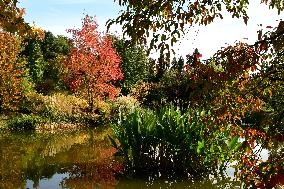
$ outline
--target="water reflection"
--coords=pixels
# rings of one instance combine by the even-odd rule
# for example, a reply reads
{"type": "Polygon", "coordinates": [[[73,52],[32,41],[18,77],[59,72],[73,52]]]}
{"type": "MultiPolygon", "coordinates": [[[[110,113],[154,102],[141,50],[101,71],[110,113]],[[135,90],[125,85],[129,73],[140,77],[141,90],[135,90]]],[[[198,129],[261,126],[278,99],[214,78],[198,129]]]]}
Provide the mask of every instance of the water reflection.
{"type": "MultiPolygon", "coordinates": [[[[72,131],[57,133],[16,133],[0,132],[0,188],[7,189],[79,189],[89,189],[104,188],[109,189],[116,188],[120,189],[145,188],[151,188],[155,189],[162,188],[226,188],[238,188],[238,183],[232,182],[230,177],[233,177],[233,169],[228,169],[229,176],[227,180],[223,178],[216,182],[216,178],[212,179],[206,178],[199,182],[176,180],[171,181],[167,180],[161,180],[149,181],[133,179],[118,179],[114,176],[123,169],[122,165],[118,162],[114,160],[113,155],[115,149],[111,147],[106,136],[109,134],[110,130],[104,129],[84,129],[82,130],[72,131]]],[[[270,158],[283,153],[283,145],[274,149],[270,149],[268,156],[270,158]]]]}
{"type": "Polygon", "coordinates": [[[60,133],[39,134],[33,133],[12,133],[0,133],[0,188],[10,189],[18,188],[22,189],[31,188],[82,188],[83,185],[87,186],[89,181],[91,187],[84,188],[93,188],[98,182],[101,186],[106,180],[111,185],[116,182],[113,174],[121,167],[118,163],[113,161],[112,156],[115,150],[111,148],[106,139],[107,130],[84,130],[60,133]],[[78,187],[73,187],[74,183],[78,183],[78,187]]]}
{"type": "Polygon", "coordinates": [[[191,182],[178,180],[170,181],[165,181],[159,180],[150,182],[141,180],[122,180],[118,181],[114,175],[123,169],[122,165],[113,159],[115,149],[111,147],[106,136],[111,131],[106,129],[85,129],[83,130],[55,133],[0,133],[0,188],[11,189],[64,189],[86,189],[103,188],[108,189],[117,188],[121,189],[134,188],[199,188],[214,188],[218,187],[213,182],[208,179],[202,182],[191,182]]]}

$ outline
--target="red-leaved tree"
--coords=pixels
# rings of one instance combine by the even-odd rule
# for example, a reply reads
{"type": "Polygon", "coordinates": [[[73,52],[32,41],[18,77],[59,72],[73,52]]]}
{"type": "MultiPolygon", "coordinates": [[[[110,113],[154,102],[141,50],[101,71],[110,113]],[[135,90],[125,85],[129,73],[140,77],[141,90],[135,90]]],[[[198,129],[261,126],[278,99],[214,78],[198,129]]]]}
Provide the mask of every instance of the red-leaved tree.
{"type": "Polygon", "coordinates": [[[68,32],[72,34],[72,39],[73,47],[69,56],[69,57],[65,63],[69,71],[68,82],[70,87],[74,92],[78,93],[87,99],[91,109],[93,108],[95,98],[96,99],[103,99],[108,98],[113,99],[119,94],[119,89],[114,86],[114,84],[117,80],[121,80],[123,77],[120,67],[121,60],[113,47],[111,38],[98,32],[98,26],[95,19],[87,15],[83,20],[82,27],[81,29],[69,29],[68,32]]]}

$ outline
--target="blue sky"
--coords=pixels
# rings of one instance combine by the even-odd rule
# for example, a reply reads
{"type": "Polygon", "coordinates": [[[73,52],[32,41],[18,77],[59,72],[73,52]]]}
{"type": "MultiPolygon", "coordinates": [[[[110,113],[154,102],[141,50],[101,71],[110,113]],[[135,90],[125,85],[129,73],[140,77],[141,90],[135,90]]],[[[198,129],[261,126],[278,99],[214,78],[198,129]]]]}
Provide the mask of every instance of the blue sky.
{"type": "Polygon", "coordinates": [[[66,29],[68,29],[76,27],[76,28],[80,27],[82,19],[84,16],[84,14],[88,14],[92,16],[96,16],[101,30],[105,30],[104,26],[106,22],[109,18],[115,18],[118,14],[120,8],[117,3],[112,0],[20,0],[20,6],[26,9],[25,20],[30,23],[35,22],[36,25],[46,30],[49,30],[58,35],[66,35],[66,29]]]}
{"type": "MultiPolygon", "coordinates": [[[[206,59],[223,46],[234,43],[236,41],[245,41],[252,44],[257,38],[258,24],[262,24],[265,26],[277,26],[278,20],[282,18],[284,19],[284,15],[282,12],[279,16],[276,10],[269,10],[267,5],[260,5],[260,0],[251,0],[248,12],[250,18],[246,26],[241,19],[232,19],[229,15],[225,15],[223,20],[216,20],[211,25],[197,27],[190,29],[188,34],[180,43],[175,46],[176,51],[181,55],[185,55],[193,51],[193,49],[198,48],[203,55],[206,59]]],[[[81,20],[84,16],[84,13],[88,14],[92,16],[96,15],[99,26],[101,31],[105,31],[105,22],[110,18],[115,18],[121,8],[115,0],[20,0],[20,6],[25,8],[26,10],[25,20],[30,23],[35,22],[36,25],[46,30],[52,31],[55,34],[66,35],[65,29],[78,28],[81,26],[81,20]]],[[[120,26],[112,27],[111,33],[118,30],[120,34],[120,26]]]]}

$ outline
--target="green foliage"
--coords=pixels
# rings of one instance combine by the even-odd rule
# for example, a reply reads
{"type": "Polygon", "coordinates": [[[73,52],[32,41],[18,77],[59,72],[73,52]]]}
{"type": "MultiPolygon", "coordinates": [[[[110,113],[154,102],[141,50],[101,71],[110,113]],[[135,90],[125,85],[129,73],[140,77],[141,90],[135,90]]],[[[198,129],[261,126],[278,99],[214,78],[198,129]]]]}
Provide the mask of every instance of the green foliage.
{"type": "Polygon", "coordinates": [[[46,62],[46,64],[43,76],[43,83],[38,87],[40,91],[46,94],[50,91],[56,91],[64,89],[66,89],[63,79],[65,71],[63,66],[62,65],[62,61],[66,58],[70,51],[71,45],[69,42],[68,38],[63,36],[55,36],[50,32],[46,31],[45,33],[45,37],[41,43],[41,47],[43,54],[44,59],[46,62]]]}
{"type": "Polygon", "coordinates": [[[43,78],[44,71],[46,64],[46,63],[43,58],[42,50],[41,49],[40,42],[34,39],[31,39],[26,47],[25,52],[28,56],[28,62],[27,66],[29,70],[30,75],[34,84],[37,85],[42,82],[43,78]]]}
{"type": "Polygon", "coordinates": [[[228,145],[229,135],[228,131],[221,132],[215,127],[210,127],[210,121],[204,122],[203,119],[208,115],[203,111],[195,111],[191,110],[183,114],[179,109],[175,109],[172,105],[156,111],[146,110],[139,110],[135,109],[127,116],[121,115],[117,125],[113,125],[114,138],[110,137],[111,142],[118,151],[117,155],[122,156],[130,170],[142,175],[145,173],[148,175],[152,173],[166,175],[176,174],[188,177],[194,177],[209,173],[219,169],[218,166],[222,165],[225,161],[229,161],[232,152],[237,143],[236,136],[228,145]]]}
{"type": "Polygon", "coordinates": [[[51,32],[44,31],[44,37],[42,38],[27,36],[25,40],[26,45],[24,51],[22,52],[22,56],[26,57],[28,61],[27,67],[29,71],[29,74],[34,84],[37,91],[41,92],[46,94],[52,91],[65,88],[63,80],[62,81],[64,71],[61,65],[62,60],[68,55],[70,47],[67,37],[59,36],[55,37],[51,32]]]}
{"type": "Polygon", "coordinates": [[[7,127],[9,130],[16,131],[20,131],[35,130],[37,125],[41,123],[46,122],[45,118],[43,118],[39,116],[31,114],[31,115],[22,114],[22,115],[15,116],[10,119],[7,123],[7,127]]]}
{"type": "Polygon", "coordinates": [[[182,73],[183,68],[185,64],[183,57],[181,56],[177,61],[176,57],[174,57],[171,64],[172,64],[172,68],[171,66],[172,69],[177,71],[178,73],[182,73]]]}
{"type": "Polygon", "coordinates": [[[171,67],[163,68],[163,73],[160,77],[158,81],[139,83],[134,87],[132,91],[132,95],[140,101],[142,105],[149,107],[155,108],[169,103],[173,103],[174,105],[179,107],[182,111],[186,111],[190,104],[190,103],[194,104],[193,102],[195,101],[196,95],[195,93],[200,93],[199,89],[195,90],[193,86],[194,86],[195,82],[185,68],[192,62],[189,61],[185,62],[182,56],[177,61],[175,57],[171,63],[171,67]]]}
{"type": "Polygon", "coordinates": [[[128,95],[135,84],[140,81],[146,81],[151,77],[150,72],[151,66],[146,52],[144,47],[141,45],[135,45],[131,44],[131,42],[125,39],[121,39],[115,36],[113,36],[113,44],[118,54],[120,55],[121,59],[121,65],[122,72],[124,77],[122,81],[119,82],[121,87],[121,93],[124,95],[128,95]]]}

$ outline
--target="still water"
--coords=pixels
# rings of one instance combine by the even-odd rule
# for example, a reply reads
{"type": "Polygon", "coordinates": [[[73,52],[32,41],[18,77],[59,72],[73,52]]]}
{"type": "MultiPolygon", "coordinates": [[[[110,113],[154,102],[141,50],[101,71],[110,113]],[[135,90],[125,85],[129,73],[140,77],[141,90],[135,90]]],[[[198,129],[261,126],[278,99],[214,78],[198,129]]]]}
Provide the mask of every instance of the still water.
{"type": "MultiPolygon", "coordinates": [[[[187,181],[175,181],[159,180],[153,181],[122,178],[117,178],[116,173],[122,170],[122,165],[113,158],[114,149],[110,146],[107,136],[110,130],[104,129],[84,129],[80,130],[60,132],[56,133],[14,133],[0,132],[0,189],[92,189],[105,188],[107,189],[116,188],[120,189],[135,188],[217,188],[216,184],[209,180],[204,180],[199,182],[187,181]]],[[[233,174],[233,170],[228,170],[229,174],[233,174]]]]}

